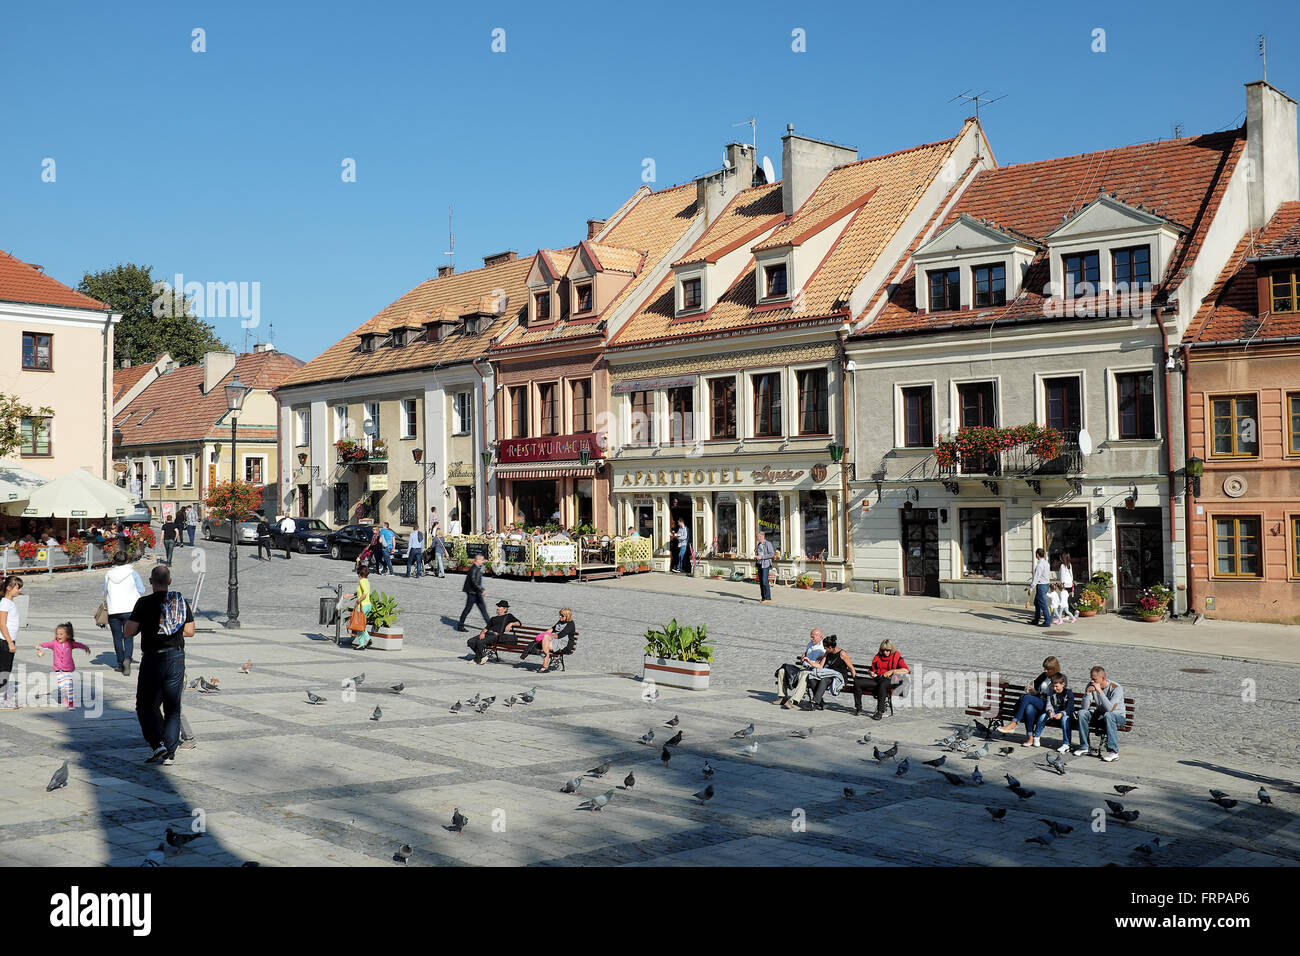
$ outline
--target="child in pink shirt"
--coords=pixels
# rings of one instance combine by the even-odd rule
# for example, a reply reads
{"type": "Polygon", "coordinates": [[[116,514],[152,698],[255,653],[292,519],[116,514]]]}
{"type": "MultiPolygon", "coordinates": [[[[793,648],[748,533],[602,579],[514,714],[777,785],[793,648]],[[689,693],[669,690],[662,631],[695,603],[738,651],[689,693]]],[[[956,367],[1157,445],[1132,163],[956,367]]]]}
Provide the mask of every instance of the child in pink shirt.
{"type": "Polygon", "coordinates": [[[74,640],[74,629],[70,621],[56,626],[55,640],[36,645],[37,657],[43,657],[44,648],[52,650],[54,672],[61,699],[66,699],[69,710],[75,706],[73,691],[73,674],[75,667],[72,653],[74,649],[80,649],[89,653],[89,647],[74,640]]]}

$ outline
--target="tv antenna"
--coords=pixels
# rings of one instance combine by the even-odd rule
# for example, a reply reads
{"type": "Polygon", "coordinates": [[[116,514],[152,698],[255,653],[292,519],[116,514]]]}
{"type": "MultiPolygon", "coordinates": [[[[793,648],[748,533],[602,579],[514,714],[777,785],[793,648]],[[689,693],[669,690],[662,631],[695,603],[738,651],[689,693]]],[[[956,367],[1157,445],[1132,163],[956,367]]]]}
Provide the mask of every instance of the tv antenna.
{"type": "Polygon", "coordinates": [[[449,257],[449,265],[454,265],[454,242],[453,221],[454,205],[449,203],[448,215],[449,249],[443,253],[449,257]]]}
{"type": "Polygon", "coordinates": [[[1263,66],[1263,79],[1267,83],[1267,70],[1266,47],[1266,35],[1261,33],[1258,37],[1258,46],[1259,54],[1261,58],[1263,66]]]}
{"type": "Polygon", "coordinates": [[[734,128],[748,125],[751,129],[751,146],[756,150],[756,121],[755,117],[751,116],[744,121],[730,125],[734,128]]]}
{"type": "MultiPolygon", "coordinates": [[[[976,122],[979,123],[979,114],[981,106],[991,105],[1005,98],[1006,94],[991,98],[988,97],[989,90],[985,90],[978,93],[973,92],[973,88],[969,88],[953,97],[948,102],[954,102],[958,100],[973,103],[976,122]]],[[[977,137],[976,146],[976,159],[980,159],[979,146],[979,141],[977,137]]]]}

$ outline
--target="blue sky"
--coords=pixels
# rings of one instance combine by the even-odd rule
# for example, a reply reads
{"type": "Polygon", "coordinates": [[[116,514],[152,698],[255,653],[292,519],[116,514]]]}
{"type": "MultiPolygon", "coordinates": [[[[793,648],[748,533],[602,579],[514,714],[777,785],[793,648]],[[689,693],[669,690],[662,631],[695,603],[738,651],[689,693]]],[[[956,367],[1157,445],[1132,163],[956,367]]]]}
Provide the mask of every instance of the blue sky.
{"type": "MultiPolygon", "coordinates": [[[[643,158],[655,160],[657,188],[683,182],[719,166],[724,143],[750,134],[731,125],[756,116],[759,148],[780,169],[780,136],[789,122],[801,133],[854,146],[865,156],[950,137],[970,110],[949,98],[968,88],[1007,96],[981,114],[995,154],[1002,165],[1169,137],[1176,122],[1189,134],[1239,126],[1244,114],[1244,83],[1262,75],[1255,36],[1269,34],[1269,81],[1295,95],[1300,88],[1300,6],[1249,2],[1056,5],[707,3],[438,4],[429,2],[273,4],[232,2],[29,4],[9,8],[0,33],[0,246],[73,286],[85,272],[132,260],[190,281],[260,282],[261,324],[273,323],[278,348],[309,359],[447,262],[447,206],[455,203],[456,265],[471,269],[487,253],[570,243],[585,236],[585,219],[606,216],[640,185],[643,158]],[[343,159],[356,160],[356,183],[341,181],[343,159]],[[206,31],[206,53],[192,52],[194,28],[206,31]],[[42,182],[42,162],[55,160],[55,182],[42,182]],[[491,51],[496,28],[505,30],[505,53],[491,51]],[[1092,52],[1095,29],[1105,30],[1105,52],[1092,52]],[[804,30],[806,52],[792,50],[795,29],[804,30]]],[[[238,318],[213,320],[227,342],[243,344],[238,318]]]]}

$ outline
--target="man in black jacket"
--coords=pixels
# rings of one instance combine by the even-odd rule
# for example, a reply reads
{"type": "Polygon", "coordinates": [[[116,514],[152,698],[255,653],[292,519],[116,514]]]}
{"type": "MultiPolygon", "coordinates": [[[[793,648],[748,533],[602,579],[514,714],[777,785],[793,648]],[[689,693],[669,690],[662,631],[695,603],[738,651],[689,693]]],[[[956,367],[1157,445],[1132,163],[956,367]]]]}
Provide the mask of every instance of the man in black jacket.
{"type": "Polygon", "coordinates": [[[485,625],[491,622],[484,601],[485,590],[483,580],[484,555],[480,553],[474,556],[468,568],[462,590],[466,593],[466,602],[459,619],[457,630],[462,632],[466,631],[465,620],[473,607],[477,606],[484,619],[485,625]]]}
{"type": "MultiPolygon", "coordinates": [[[[271,530],[264,513],[258,511],[257,542],[258,548],[257,556],[260,561],[264,549],[266,553],[266,560],[271,560],[271,530]]],[[[232,522],[232,529],[236,523],[232,522]]]]}
{"type": "Polygon", "coordinates": [[[489,646],[505,641],[506,634],[521,623],[513,614],[509,613],[509,602],[503,599],[497,603],[497,616],[493,617],[479,633],[477,637],[469,639],[467,646],[474,652],[476,664],[482,665],[489,646]]]}

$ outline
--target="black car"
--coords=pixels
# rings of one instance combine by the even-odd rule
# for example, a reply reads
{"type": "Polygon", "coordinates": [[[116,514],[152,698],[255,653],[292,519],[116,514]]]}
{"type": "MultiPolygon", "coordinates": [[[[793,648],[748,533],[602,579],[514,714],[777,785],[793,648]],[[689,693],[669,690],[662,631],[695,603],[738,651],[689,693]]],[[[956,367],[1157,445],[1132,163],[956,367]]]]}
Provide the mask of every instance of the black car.
{"type": "MultiPolygon", "coordinates": [[[[354,560],[372,539],[375,526],[364,524],[351,524],[330,533],[326,538],[326,545],[331,558],[354,560]]],[[[397,533],[392,556],[393,561],[405,560],[406,537],[397,533]]]]}
{"type": "MultiPolygon", "coordinates": [[[[331,533],[329,526],[319,519],[311,518],[294,518],[295,529],[291,537],[291,547],[299,553],[322,553],[328,550],[327,538],[331,533]]],[[[277,550],[284,548],[286,536],[279,529],[279,522],[271,525],[271,539],[273,548],[277,550]]]]}

